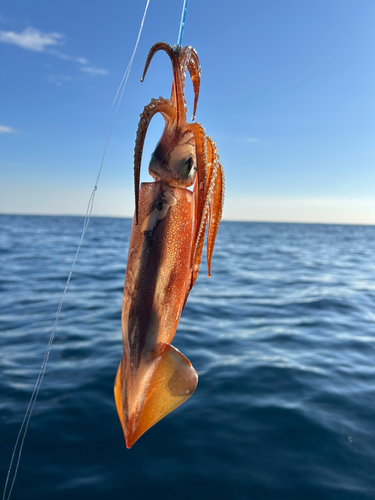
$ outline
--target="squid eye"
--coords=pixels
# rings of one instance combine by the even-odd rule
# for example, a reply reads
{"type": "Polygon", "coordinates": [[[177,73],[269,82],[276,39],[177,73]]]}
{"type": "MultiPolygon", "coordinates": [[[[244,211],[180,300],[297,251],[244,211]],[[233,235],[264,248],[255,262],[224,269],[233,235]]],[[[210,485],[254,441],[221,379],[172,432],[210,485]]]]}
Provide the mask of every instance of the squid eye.
{"type": "Polygon", "coordinates": [[[189,176],[191,173],[192,168],[194,164],[194,161],[192,157],[190,157],[185,161],[185,165],[184,172],[186,177],[190,177],[189,176]]]}

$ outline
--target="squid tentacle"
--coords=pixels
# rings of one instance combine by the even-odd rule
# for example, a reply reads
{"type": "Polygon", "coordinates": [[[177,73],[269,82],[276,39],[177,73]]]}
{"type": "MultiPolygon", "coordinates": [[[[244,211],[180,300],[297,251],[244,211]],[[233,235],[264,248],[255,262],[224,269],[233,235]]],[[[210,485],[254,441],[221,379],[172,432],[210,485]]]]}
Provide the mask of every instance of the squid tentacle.
{"type": "Polygon", "coordinates": [[[115,401],[128,448],[148,429],[189,397],[197,386],[197,375],[188,359],[170,345],[176,331],[181,312],[199,272],[206,232],[207,236],[207,261],[209,278],[211,271],[211,260],[222,212],[224,196],[224,175],[215,143],[205,132],[200,123],[186,123],[186,104],[184,92],[187,70],[193,83],[194,97],[194,118],[198,101],[201,75],[198,55],[192,47],[172,47],[160,41],[152,47],[147,57],[142,79],[144,79],[153,56],[160,50],[166,51],[172,63],[173,80],[170,100],[161,98],[152,100],[144,109],[140,116],[134,153],[135,213],[130,240],[122,313],[123,355],[115,381],[115,401]],[[156,113],[161,113],[165,121],[164,131],[149,162],[149,172],[156,182],[140,184],[140,172],[144,143],[150,121],[156,113]],[[194,182],[193,193],[188,189],[194,182]]]}
{"type": "MultiPolygon", "coordinates": [[[[198,275],[201,260],[201,256],[203,245],[205,232],[208,216],[210,202],[214,188],[215,184],[215,180],[217,175],[217,164],[216,167],[211,178],[211,182],[207,193],[207,197],[204,204],[202,216],[201,223],[199,227],[198,235],[195,247],[195,260],[192,273],[192,282],[191,286],[193,286],[198,275]]],[[[210,272],[207,276],[211,277],[210,272]]]]}
{"type": "Polygon", "coordinates": [[[167,99],[161,97],[158,99],[152,99],[150,103],[145,107],[141,115],[137,131],[134,153],[134,175],[135,197],[135,216],[136,224],[138,224],[139,193],[140,177],[140,172],[143,149],[146,133],[150,122],[153,116],[157,113],[161,113],[165,121],[165,129],[169,128],[174,123],[176,115],[176,110],[173,104],[167,99]]]}
{"type": "Polygon", "coordinates": [[[190,46],[187,46],[182,49],[180,56],[181,71],[183,79],[183,84],[185,84],[186,69],[188,70],[193,84],[194,96],[194,103],[192,119],[194,121],[196,112],[199,94],[200,84],[201,70],[199,60],[197,53],[194,48],[190,46]]]}
{"type": "Polygon", "coordinates": [[[218,164],[217,172],[215,184],[210,202],[207,236],[207,256],[208,276],[211,277],[211,261],[215,242],[219,226],[221,221],[224,202],[225,180],[223,168],[219,160],[219,156],[217,156],[218,164]]]}
{"type": "Polygon", "coordinates": [[[158,42],[152,46],[148,54],[145,65],[143,74],[141,80],[143,82],[150,64],[153,57],[158,51],[162,50],[166,52],[170,58],[172,63],[173,79],[171,97],[170,102],[176,106],[176,122],[177,126],[183,125],[186,121],[186,106],[180,67],[178,55],[177,54],[172,47],[164,42],[158,42]]]}
{"type": "Polygon", "coordinates": [[[208,218],[207,214],[209,207],[209,200],[210,194],[214,188],[217,166],[217,149],[210,137],[205,137],[205,143],[207,151],[207,182],[206,186],[207,188],[204,197],[205,201],[199,226],[197,238],[194,250],[194,253],[192,269],[192,279],[191,286],[193,286],[197,278],[201,262],[204,243],[204,238],[208,218]]]}
{"type": "Polygon", "coordinates": [[[195,232],[194,241],[197,241],[198,230],[202,216],[206,192],[207,174],[207,166],[205,132],[203,127],[198,123],[188,123],[183,128],[183,132],[190,131],[194,136],[196,152],[197,170],[197,176],[195,193],[197,198],[197,203],[196,216],[197,226],[195,232]]]}

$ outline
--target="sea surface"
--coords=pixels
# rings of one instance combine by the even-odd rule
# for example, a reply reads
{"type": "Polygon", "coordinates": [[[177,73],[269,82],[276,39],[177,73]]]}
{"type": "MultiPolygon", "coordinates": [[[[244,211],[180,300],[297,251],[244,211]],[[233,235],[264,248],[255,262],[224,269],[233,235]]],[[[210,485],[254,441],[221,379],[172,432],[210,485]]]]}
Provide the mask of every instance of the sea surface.
{"type": "MultiPolygon", "coordinates": [[[[370,500],[375,498],[375,226],[361,226],[222,222],[216,244],[210,281],[204,264],[183,312],[173,344],[187,356],[200,375],[197,389],[190,399],[144,434],[130,450],[126,449],[113,398],[114,379],[122,353],[120,319],[124,279],[131,223],[130,219],[92,218],[66,295],[49,362],[27,434],[12,499],[43,500],[107,499],[220,500],[370,500]]],[[[0,478],[2,490],[17,435],[42,362],[55,316],[80,237],[83,217],[0,216],[0,478]]]]}

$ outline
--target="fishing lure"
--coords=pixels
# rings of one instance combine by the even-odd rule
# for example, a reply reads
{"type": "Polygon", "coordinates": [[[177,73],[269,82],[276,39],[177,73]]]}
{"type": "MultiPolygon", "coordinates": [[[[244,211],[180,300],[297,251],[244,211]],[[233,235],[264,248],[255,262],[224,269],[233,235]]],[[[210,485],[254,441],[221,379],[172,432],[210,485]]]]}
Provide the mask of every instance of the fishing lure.
{"type": "Polygon", "coordinates": [[[215,144],[199,123],[186,123],[186,104],[184,92],[186,71],[190,74],[194,91],[194,120],[198,99],[201,73],[198,55],[192,47],[172,47],[160,41],[151,48],[146,61],[142,82],[153,57],[159,50],[165,51],[171,59],[173,72],[171,99],[152,99],[142,112],[136,136],[134,159],[135,211],[130,239],[122,311],[123,354],[117,374],[114,389],[116,405],[128,449],[147,430],[188,398],[196,388],[198,377],[189,360],[170,344],[175,334],[181,313],[199,272],[205,235],[207,227],[207,254],[208,274],[210,278],[213,248],[221,218],[224,196],[224,175],[215,144]],[[161,113],[165,121],[163,134],[151,157],[148,170],[155,182],[140,183],[140,170],[144,142],[149,123],[156,113],[161,113]]]}

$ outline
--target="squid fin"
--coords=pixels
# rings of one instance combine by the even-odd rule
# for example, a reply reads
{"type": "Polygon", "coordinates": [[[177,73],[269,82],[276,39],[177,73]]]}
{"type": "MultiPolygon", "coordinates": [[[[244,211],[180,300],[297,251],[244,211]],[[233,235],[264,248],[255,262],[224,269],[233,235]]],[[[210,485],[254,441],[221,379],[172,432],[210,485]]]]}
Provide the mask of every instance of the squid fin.
{"type": "Polygon", "coordinates": [[[127,449],[131,447],[141,435],[165,416],[189,398],[196,388],[198,377],[190,362],[180,351],[168,344],[164,344],[161,354],[157,355],[153,361],[153,371],[149,382],[145,388],[143,395],[132,414],[128,414],[128,406],[125,384],[125,379],[122,375],[123,358],[120,364],[115,383],[115,397],[117,409],[124,432],[127,449]]]}

